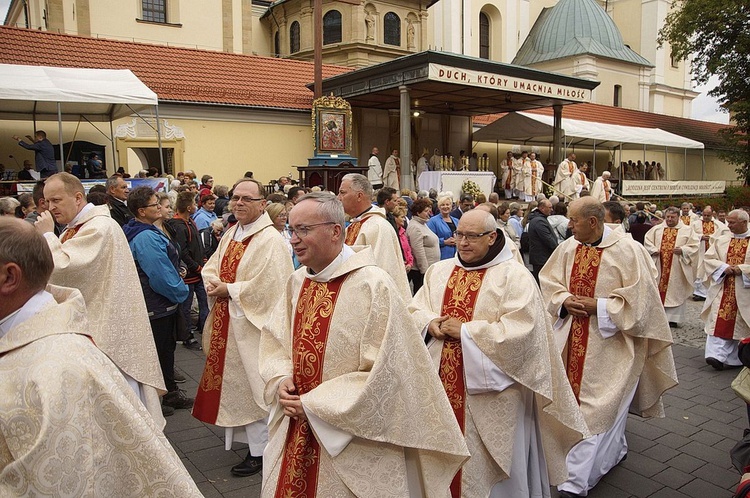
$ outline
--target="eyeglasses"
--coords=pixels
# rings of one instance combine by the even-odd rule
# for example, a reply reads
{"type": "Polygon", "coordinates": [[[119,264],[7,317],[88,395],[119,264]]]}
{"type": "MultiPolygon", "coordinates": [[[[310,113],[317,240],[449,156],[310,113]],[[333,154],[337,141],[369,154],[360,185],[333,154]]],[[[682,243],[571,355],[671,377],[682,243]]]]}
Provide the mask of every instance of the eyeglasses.
{"type": "Polygon", "coordinates": [[[146,208],[158,206],[161,204],[157,202],[157,203],[148,204],[142,207],[145,208],[146,208]]]}
{"type": "Polygon", "coordinates": [[[328,221],[330,222],[324,222],[305,226],[291,227],[287,229],[290,235],[294,235],[296,234],[299,238],[303,238],[307,236],[311,228],[317,227],[318,226],[336,224],[336,222],[328,221]]]}
{"type": "Polygon", "coordinates": [[[470,242],[474,242],[480,239],[482,237],[495,232],[492,230],[477,234],[465,233],[457,231],[453,233],[454,238],[458,240],[466,239],[470,242]]]}
{"type": "Polygon", "coordinates": [[[231,200],[237,202],[241,201],[244,203],[249,203],[255,201],[262,201],[266,199],[262,198],[253,198],[249,196],[236,196],[236,195],[231,198],[231,200]]]}

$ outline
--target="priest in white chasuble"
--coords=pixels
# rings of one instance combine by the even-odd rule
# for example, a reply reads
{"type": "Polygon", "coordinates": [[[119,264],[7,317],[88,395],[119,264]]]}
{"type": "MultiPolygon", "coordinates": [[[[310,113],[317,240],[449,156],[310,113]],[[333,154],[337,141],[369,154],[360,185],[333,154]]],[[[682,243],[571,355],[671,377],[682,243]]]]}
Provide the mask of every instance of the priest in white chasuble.
{"type": "Polygon", "coordinates": [[[78,178],[68,173],[60,173],[49,178],[43,189],[50,210],[42,213],[36,223],[37,230],[44,235],[54,258],[55,269],[50,279],[51,284],[79,289],[84,298],[89,316],[89,330],[97,346],[117,365],[160,427],[165,425],[159,396],[167,393],[149,320],[148,313],[138,274],[128,242],[119,224],[111,218],[108,207],[87,203],[84,187],[78,178]],[[54,235],[54,222],[67,226],[59,238],[54,235]]]}
{"type": "Polygon", "coordinates": [[[540,273],[540,283],[544,300],[554,320],[555,339],[564,361],[568,379],[592,436],[581,442],[572,449],[567,458],[569,476],[567,481],[558,487],[562,497],[585,496],[604,475],[627,455],[625,432],[628,410],[643,417],[664,417],[661,394],[678,384],[671,347],[672,337],[647,256],[627,234],[604,227],[604,208],[594,197],[584,197],[571,203],[569,214],[571,228],[574,236],[561,244],[540,273]]]}
{"type": "Polygon", "coordinates": [[[691,298],[695,278],[699,239],[688,225],[683,224],[679,216],[679,210],[675,207],[669,207],[664,210],[664,222],[656,226],[647,232],[644,238],[644,246],[651,255],[659,272],[658,283],[659,298],[664,307],[670,324],[675,325],[684,321],[686,299],[691,298]]]}
{"type": "Polygon", "coordinates": [[[193,416],[204,422],[225,428],[225,446],[228,451],[234,441],[247,443],[249,447],[245,460],[231,469],[232,474],[239,477],[249,476],[262,471],[262,455],[268,439],[267,430],[268,405],[263,398],[264,383],[258,370],[258,356],[261,328],[271,318],[281,287],[293,270],[286,243],[265,211],[265,190],[257,180],[243,179],[234,185],[232,198],[236,203],[234,211],[238,223],[224,234],[216,251],[204,266],[202,273],[209,299],[210,312],[203,332],[203,347],[207,357],[193,407],[193,416]]]}
{"type": "Polygon", "coordinates": [[[726,366],[742,366],[738,356],[738,342],[750,336],[750,253],[747,249],[750,238],[747,212],[738,209],[730,212],[726,219],[730,232],[711,239],[711,245],[705,255],[704,268],[708,290],[708,296],[701,314],[707,336],[705,351],[706,362],[717,370],[721,370],[726,366]]]}
{"type": "Polygon", "coordinates": [[[506,153],[506,158],[501,162],[500,167],[501,184],[504,191],[505,199],[510,200],[515,194],[515,178],[514,167],[516,161],[511,150],[506,153]]]}
{"type": "Polygon", "coordinates": [[[266,398],[272,407],[269,424],[270,440],[264,456],[263,496],[327,497],[447,497],[451,480],[469,454],[438,378],[430,367],[428,354],[416,325],[404,310],[406,306],[390,277],[375,264],[371,248],[344,246],[344,213],[341,203],[329,193],[315,193],[306,196],[290,211],[291,242],[302,266],[288,280],[273,316],[263,330],[260,356],[261,372],[267,383],[266,398]]]}
{"type": "Polygon", "coordinates": [[[456,232],[458,254],[453,259],[440,261],[428,268],[423,285],[408,307],[419,328],[432,336],[428,344],[434,370],[438,373],[472,456],[451,484],[452,498],[525,497],[549,496],[549,485],[563,482],[567,476],[565,461],[568,450],[588,432],[566,378],[562,362],[555,347],[551,328],[538,287],[529,271],[515,260],[491,214],[476,209],[463,214],[456,232]]]}
{"type": "Polygon", "coordinates": [[[711,206],[705,206],[702,212],[701,218],[694,220],[691,224],[691,228],[699,241],[698,257],[696,259],[696,277],[694,283],[694,289],[693,296],[694,300],[704,300],[707,296],[707,289],[704,284],[706,277],[704,266],[704,262],[705,254],[712,243],[712,239],[731,233],[725,224],[713,218],[713,210],[711,206]]]}
{"type": "Polygon", "coordinates": [[[570,153],[566,159],[561,162],[558,166],[553,186],[556,190],[555,194],[564,196],[565,199],[573,199],[576,193],[575,188],[575,175],[578,169],[575,161],[576,157],[575,153],[570,153]]]}
{"type": "Polygon", "coordinates": [[[0,221],[0,497],[121,496],[125,497],[168,496],[198,497],[202,496],[174,450],[117,367],[94,343],[89,331],[84,300],[79,290],[46,285],[55,264],[46,241],[25,221],[4,217],[0,221]]]}
{"type": "Polygon", "coordinates": [[[397,291],[401,294],[402,299],[408,302],[412,295],[407,276],[400,244],[396,232],[386,218],[385,209],[372,205],[373,188],[365,176],[357,174],[348,174],[343,177],[339,190],[338,198],[342,202],[346,214],[351,217],[351,222],[346,231],[345,243],[349,246],[355,246],[366,245],[371,247],[377,265],[388,273],[395,282],[397,291]]]}

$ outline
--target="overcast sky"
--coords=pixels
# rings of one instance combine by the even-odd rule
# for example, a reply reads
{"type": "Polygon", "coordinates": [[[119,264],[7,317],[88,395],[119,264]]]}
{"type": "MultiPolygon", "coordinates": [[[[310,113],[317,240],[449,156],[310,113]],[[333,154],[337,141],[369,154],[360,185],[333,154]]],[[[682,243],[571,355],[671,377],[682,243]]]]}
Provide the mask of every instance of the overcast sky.
{"type": "MultiPolygon", "coordinates": [[[[728,123],[728,114],[720,111],[718,105],[715,100],[707,96],[705,93],[717,84],[717,79],[711,78],[715,81],[709,83],[708,88],[695,88],[702,94],[694,100],[692,104],[692,117],[697,119],[722,123],[728,123]]],[[[0,0],[0,14],[4,20],[11,0],[0,0]]]]}

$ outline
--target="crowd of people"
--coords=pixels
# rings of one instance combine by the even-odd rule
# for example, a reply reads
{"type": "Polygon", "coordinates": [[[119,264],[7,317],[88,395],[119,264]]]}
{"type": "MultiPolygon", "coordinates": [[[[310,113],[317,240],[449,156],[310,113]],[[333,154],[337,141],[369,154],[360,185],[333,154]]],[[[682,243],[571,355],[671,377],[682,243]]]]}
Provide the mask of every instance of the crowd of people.
{"type": "Polygon", "coordinates": [[[337,194],[295,185],[288,177],[279,178],[272,194],[249,172],[230,188],[186,171],[173,180],[166,194],[144,186],[131,190],[121,174],[87,193],[79,179],[67,173],[52,174],[16,203],[0,199],[0,255],[0,386],[16,395],[0,399],[0,442],[13,451],[0,454],[0,489],[16,495],[54,493],[67,476],[43,471],[48,456],[97,438],[96,454],[77,459],[78,486],[94,489],[101,480],[130,496],[148,496],[166,488],[183,497],[199,492],[161,431],[174,410],[190,409],[197,420],[223,428],[227,450],[236,442],[247,444],[247,457],[230,471],[239,478],[263,472],[262,496],[548,496],[551,484],[562,497],[585,496],[607,472],[627,457],[626,424],[628,411],[644,417],[663,417],[662,393],[677,385],[670,328],[683,320],[686,299],[705,300],[706,362],[717,370],[740,365],[737,342],[749,337],[747,281],[748,211],[713,212],[712,207],[630,205],[594,195],[595,185],[576,190],[574,155],[559,166],[566,193],[548,198],[531,184],[507,197],[401,190],[352,173],[343,177],[337,194]],[[180,389],[184,375],[174,367],[177,342],[207,355],[195,395],[180,389]],[[114,465],[122,452],[128,453],[129,469],[114,465]],[[124,426],[133,445],[117,445],[124,426]],[[65,414],[39,407],[63,405],[65,414]],[[83,432],[80,420],[97,421],[83,432]],[[35,372],[36,365],[45,367],[43,381],[35,372]]]}

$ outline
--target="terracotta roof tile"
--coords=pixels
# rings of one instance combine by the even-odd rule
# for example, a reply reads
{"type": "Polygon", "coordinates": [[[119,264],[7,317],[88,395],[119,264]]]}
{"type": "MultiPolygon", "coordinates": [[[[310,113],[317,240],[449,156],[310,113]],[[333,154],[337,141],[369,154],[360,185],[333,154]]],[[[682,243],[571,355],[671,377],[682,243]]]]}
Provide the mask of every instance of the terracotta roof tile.
{"type": "MultiPolygon", "coordinates": [[[[649,128],[658,128],[677,135],[701,142],[708,148],[723,148],[723,143],[717,132],[728,125],[635,110],[588,103],[567,105],[563,107],[563,118],[610,124],[649,128]]],[[[485,126],[506,114],[492,114],[474,118],[474,123],[485,126]]],[[[527,112],[553,116],[553,108],[543,108],[529,111],[527,112]]]]}
{"type": "MultiPolygon", "coordinates": [[[[81,68],[130,69],[150,88],[156,93],[161,101],[171,101],[287,109],[310,109],[313,95],[306,85],[313,81],[313,64],[309,62],[248,55],[91,38],[0,26],[0,63],[13,64],[81,68]]],[[[323,65],[323,79],[352,70],[341,66],[323,65]]]]}

